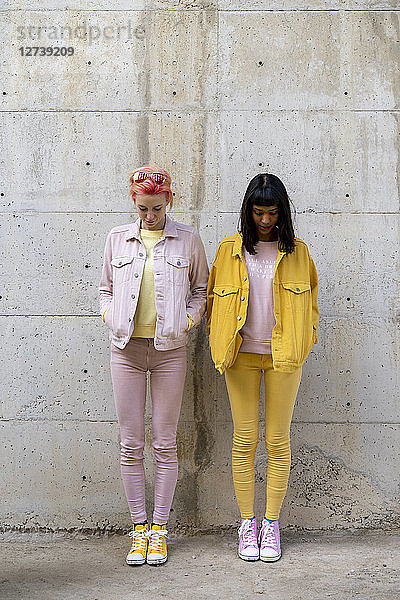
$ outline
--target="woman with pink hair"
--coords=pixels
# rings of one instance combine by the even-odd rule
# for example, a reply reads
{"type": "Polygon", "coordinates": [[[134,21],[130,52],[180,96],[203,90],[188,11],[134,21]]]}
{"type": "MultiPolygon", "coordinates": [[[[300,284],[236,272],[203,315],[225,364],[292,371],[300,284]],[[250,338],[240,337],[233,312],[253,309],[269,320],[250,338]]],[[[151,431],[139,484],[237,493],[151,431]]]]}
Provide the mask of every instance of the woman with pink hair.
{"type": "Polygon", "coordinates": [[[99,289],[101,314],[110,331],[111,349],[111,372],[116,409],[121,433],[121,473],[132,521],[132,545],[126,559],[128,565],[161,564],[167,560],[167,524],[176,484],[178,471],[176,435],[186,372],[186,346],[189,329],[199,323],[205,310],[208,269],[204,248],[199,235],[194,228],[171,220],[166,213],[167,205],[172,206],[171,178],[167,171],[155,165],[145,165],[130,174],[130,194],[138,214],[135,222],[113,228],[108,235],[105,246],[103,268],[99,289]],[[144,413],[146,397],[146,377],[149,372],[152,407],[152,443],[155,460],[154,505],[152,524],[148,525],[145,502],[145,478],[143,460],[145,437],[144,413]]]}

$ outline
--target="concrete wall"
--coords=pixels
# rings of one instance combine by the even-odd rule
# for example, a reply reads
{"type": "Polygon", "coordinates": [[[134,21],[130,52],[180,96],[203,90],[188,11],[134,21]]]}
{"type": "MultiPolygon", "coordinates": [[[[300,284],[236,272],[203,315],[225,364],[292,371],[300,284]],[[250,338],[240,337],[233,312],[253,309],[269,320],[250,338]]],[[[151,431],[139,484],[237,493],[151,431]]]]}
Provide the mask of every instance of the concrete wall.
{"type": "MultiPolygon", "coordinates": [[[[105,235],[111,227],[134,219],[128,196],[128,172],[148,160],[166,166],[175,180],[174,218],[195,225],[200,231],[211,263],[219,239],[236,230],[238,212],[248,180],[258,172],[267,170],[282,177],[297,208],[296,230],[308,243],[320,273],[320,342],[307,360],[292,427],[293,459],[290,486],[282,514],[283,526],[315,528],[391,526],[399,522],[398,497],[399,409],[399,264],[398,61],[399,15],[396,0],[274,0],[234,1],[137,1],[37,2],[3,0],[1,36],[1,226],[0,320],[2,336],[1,418],[4,470],[1,489],[1,523],[8,528],[122,528],[130,522],[119,475],[118,434],[110,381],[108,335],[97,314],[97,290],[105,235]],[[74,46],[73,57],[21,57],[20,46],[74,46]],[[78,28],[84,37],[61,38],[62,27],[78,28]]],[[[224,381],[211,364],[204,326],[191,333],[189,368],[179,430],[180,475],[172,515],[172,524],[204,529],[238,523],[230,469],[231,420],[224,381]]],[[[257,456],[257,515],[263,511],[266,458],[261,443],[257,456]]],[[[146,468],[151,482],[150,408],[146,468]]]]}

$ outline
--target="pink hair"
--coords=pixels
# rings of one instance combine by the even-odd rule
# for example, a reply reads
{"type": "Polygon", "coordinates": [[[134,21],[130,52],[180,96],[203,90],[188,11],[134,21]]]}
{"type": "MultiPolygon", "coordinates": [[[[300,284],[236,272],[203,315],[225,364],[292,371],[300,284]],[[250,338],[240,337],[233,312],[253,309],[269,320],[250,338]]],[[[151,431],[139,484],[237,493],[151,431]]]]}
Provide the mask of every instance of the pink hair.
{"type": "Polygon", "coordinates": [[[172,205],[173,195],[171,189],[171,177],[167,171],[155,165],[149,165],[149,164],[135,170],[129,175],[130,188],[129,193],[134,203],[137,194],[160,194],[166,192],[169,200],[170,208],[172,205]],[[133,181],[133,175],[139,171],[150,173],[162,173],[166,178],[163,184],[159,185],[149,178],[141,182],[137,182],[133,181]]]}

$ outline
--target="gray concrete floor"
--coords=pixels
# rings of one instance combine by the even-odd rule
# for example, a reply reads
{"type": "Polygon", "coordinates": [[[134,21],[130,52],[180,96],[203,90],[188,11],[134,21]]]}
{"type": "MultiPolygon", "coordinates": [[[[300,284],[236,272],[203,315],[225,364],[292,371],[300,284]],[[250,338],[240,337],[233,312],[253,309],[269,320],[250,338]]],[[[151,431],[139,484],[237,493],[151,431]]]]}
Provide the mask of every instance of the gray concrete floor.
{"type": "Polygon", "coordinates": [[[250,598],[297,600],[337,599],[400,600],[400,533],[376,532],[342,533],[304,533],[282,532],[283,557],[276,564],[246,563],[236,557],[236,535],[232,533],[189,537],[170,536],[169,545],[169,560],[165,565],[158,567],[129,567],[123,562],[131,541],[127,536],[91,537],[72,538],[54,534],[3,534],[0,549],[0,600],[117,600],[140,599],[195,600],[222,598],[243,600],[250,598]]]}

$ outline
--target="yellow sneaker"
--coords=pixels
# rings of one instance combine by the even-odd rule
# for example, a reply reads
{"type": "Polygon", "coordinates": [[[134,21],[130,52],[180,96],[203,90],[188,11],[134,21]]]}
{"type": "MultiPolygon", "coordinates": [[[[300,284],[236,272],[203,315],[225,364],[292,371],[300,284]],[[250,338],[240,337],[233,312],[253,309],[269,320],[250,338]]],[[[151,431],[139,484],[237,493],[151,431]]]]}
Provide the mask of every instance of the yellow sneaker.
{"type": "Polygon", "coordinates": [[[146,561],[146,557],[148,545],[149,527],[148,523],[143,524],[132,525],[132,529],[129,533],[129,536],[132,537],[132,543],[131,548],[126,558],[126,563],[129,565],[143,565],[146,561]]]}
{"type": "Polygon", "coordinates": [[[149,533],[149,541],[147,553],[147,564],[152,565],[157,565],[165,563],[167,560],[167,544],[166,539],[168,532],[166,528],[166,524],[160,525],[152,524],[149,533]]]}

